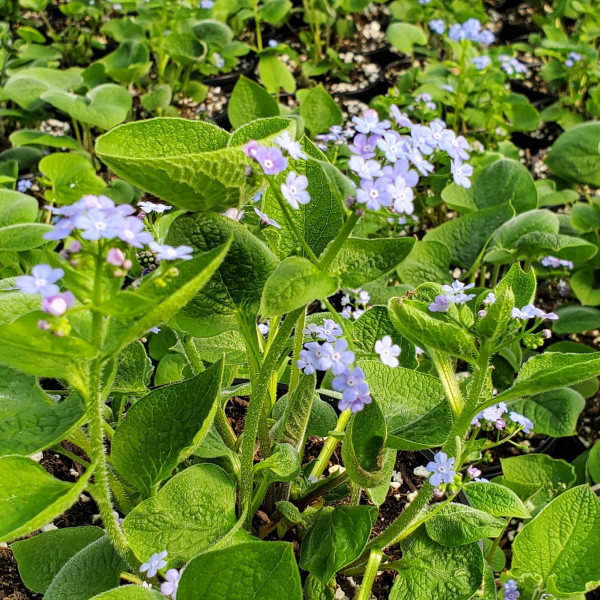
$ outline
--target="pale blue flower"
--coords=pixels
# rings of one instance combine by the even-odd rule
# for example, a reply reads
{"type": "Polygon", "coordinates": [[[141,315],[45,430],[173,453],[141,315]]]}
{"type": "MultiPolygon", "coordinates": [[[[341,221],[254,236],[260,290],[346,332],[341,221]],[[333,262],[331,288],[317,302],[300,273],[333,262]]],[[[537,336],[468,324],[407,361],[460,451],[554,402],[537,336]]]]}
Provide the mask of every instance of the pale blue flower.
{"type": "Polygon", "coordinates": [[[361,117],[356,116],[351,119],[355,124],[355,129],[360,133],[367,134],[374,133],[382,135],[392,126],[388,120],[380,121],[377,111],[374,109],[366,109],[361,117]]]}
{"type": "Polygon", "coordinates": [[[281,184],[281,192],[283,196],[294,209],[298,209],[300,204],[305,205],[310,202],[310,196],[306,189],[308,185],[308,178],[304,175],[297,175],[295,171],[291,171],[286,178],[286,182],[281,184]]]}
{"type": "Polygon", "coordinates": [[[428,25],[429,29],[440,35],[444,33],[446,29],[446,25],[443,19],[434,19],[430,21],[429,21],[428,25]]]}
{"type": "Polygon", "coordinates": [[[124,218],[119,214],[110,210],[95,208],[87,211],[85,214],[75,217],[74,223],[76,228],[82,231],[81,235],[83,239],[91,240],[110,239],[117,237],[124,218]]]}
{"type": "Polygon", "coordinates": [[[471,187],[471,183],[470,178],[473,173],[473,167],[470,165],[459,160],[451,160],[451,173],[452,173],[454,182],[458,185],[467,189],[471,187]]]}
{"type": "Polygon", "coordinates": [[[483,56],[478,56],[471,59],[471,63],[475,66],[477,70],[483,70],[491,64],[491,58],[486,55],[481,55],[483,56]]]}
{"type": "Polygon", "coordinates": [[[258,209],[259,208],[254,207],[254,210],[264,224],[273,226],[279,229],[281,229],[281,225],[276,221],[275,220],[270,218],[263,212],[258,209]]]}
{"type": "Polygon", "coordinates": [[[399,366],[399,361],[397,357],[401,354],[401,349],[397,344],[393,344],[391,336],[387,335],[382,338],[382,339],[375,342],[374,350],[379,355],[381,362],[385,365],[393,368],[399,366]]]}
{"type": "Polygon", "coordinates": [[[167,563],[164,559],[168,553],[165,549],[165,551],[151,555],[147,562],[141,565],[139,571],[142,573],[147,572],[147,577],[150,578],[154,577],[160,569],[163,569],[167,563]]]}
{"type": "Polygon", "coordinates": [[[534,425],[531,420],[520,414],[512,410],[509,414],[511,421],[519,425],[523,428],[523,433],[529,434],[534,427],[534,425]]]}
{"type": "Polygon", "coordinates": [[[366,160],[360,156],[355,155],[351,157],[348,163],[349,168],[363,179],[367,179],[369,180],[382,175],[381,164],[375,160],[366,160]]]}
{"type": "Polygon", "coordinates": [[[200,4],[199,4],[201,8],[209,10],[210,9],[214,6],[214,0],[201,0],[200,4]]]}
{"type": "Polygon", "coordinates": [[[44,297],[42,301],[42,310],[47,313],[53,316],[62,316],[69,308],[73,307],[75,300],[75,296],[69,291],[66,292],[60,293],[50,296],[44,297]]]}
{"type": "Polygon", "coordinates": [[[135,217],[127,217],[122,220],[122,223],[118,231],[117,237],[131,246],[137,248],[141,248],[153,241],[153,237],[151,233],[145,230],[143,221],[135,217]]]}
{"type": "Polygon", "coordinates": [[[16,282],[16,286],[22,293],[29,294],[34,294],[38,293],[43,297],[50,297],[59,293],[59,286],[55,283],[65,275],[63,269],[57,268],[53,268],[47,264],[40,264],[33,267],[31,270],[32,275],[25,275],[17,277],[16,282]]]}
{"type": "Polygon", "coordinates": [[[289,132],[286,130],[281,134],[275,138],[274,137],[274,142],[283,149],[287,151],[290,157],[295,160],[299,160],[301,159],[306,160],[307,156],[302,149],[299,142],[291,139],[289,132]]]}
{"type": "Polygon", "coordinates": [[[383,206],[388,207],[392,202],[392,197],[389,191],[389,181],[385,178],[380,178],[376,180],[362,179],[360,183],[360,187],[357,191],[357,201],[362,204],[366,204],[366,207],[371,210],[378,211],[383,206]]]}
{"type": "Polygon", "coordinates": [[[446,296],[447,295],[439,295],[435,297],[434,302],[429,304],[428,309],[432,312],[446,313],[449,310],[450,302],[446,296]]]}
{"type": "Polygon", "coordinates": [[[266,175],[275,175],[286,169],[288,165],[288,161],[279,148],[271,147],[258,146],[254,153],[253,157],[261,166],[266,175]]]}
{"type": "Polygon", "coordinates": [[[23,193],[27,192],[28,190],[32,188],[32,181],[27,179],[19,179],[17,183],[17,191],[23,193]]]}
{"type": "Polygon", "coordinates": [[[446,484],[451,484],[456,473],[453,469],[455,461],[455,457],[448,458],[446,453],[439,451],[434,456],[434,461],[429,462],[426,466],[427,470],[432,473],[429,479],[430,484],[436,487],[443,483],[446,484]]]}
{"type": "Polygon", "coordinates": [[[299,358],[296,364],[298,368],[303,371],[306,375],[310,375],[314,373],[316,369],[316,358],[313,352],[305,348],[299,352],[299,358]]]}
{"type": "Polygon", "coordinates": [[[348,350],[348,342],[344,339],[339,339],[333,344],[329,342],[324,342],[321,346],[322,357],[318,361],[317,365],[320,370],[331,370],[334,375],[342,375],[354,361],[355,357],[354,352],[348,350]]]}
{"type": "Polygon", "coordinates": [[[390,162],[394,163],[400,159],[405,159],[408,154],[409,148],[405,138],[401,137],[397,132],[390,130],[377,140],[377,145],[385,154],[386,159],[390,162]]]}
{"type": "Polygon", "coordinates": [[[414,203],[413,205],[414,194],[413,189],[407,186],[404,176],[398,175],[388,187],[388,192],[392,195],[394,209],[401,214],[412,214],[414,211],[414,203]]]}
{"type": "Polygon", "coordinates": [[[183,572],[183,568],[180,572],[176,569],[169,569],[165,574],[165,579],[166,581],[161,584],[160,590],[163,595],[168,597],[171,596],[172,600],[176,600],[178,586],[183,572]]]}
{"type": "Polygon", "coordinates": [[[356,367],[352,370],[347,370],[333,379],[332,386],[335,391],[342,392],[342,399],[349,404],[359,397],[369,393],[369,388],[365,378],[364,372],[360,367],[356,367]]]}
{"type": "MultiPolygon", "coordinates": [[[[378,142],[381,138],[381,136],[374,134],[367,137],[365,134],[357,134],[354,138],[353,143],[348,146],[351,152],[360,156],[364,159],[369,159],[374,157],[378,142]]],[[[387,135],[390,132],[386,132],[387,135]]]]}
{"type": "Polygon", "coordinates": [[[160,260],[191,260],[193,248],[186,245],[182,245],[175,248],[169,245],[159,243],[152,241],[149,245],[150,249],[155,253],[160,260]]]}
{"type": "Polygon", "coordinates": [[[397,105],[390,105],[390,113],[394,118],[398,126],[411,128],[413,124],[406,113],[401,113],[397,105]]]}
{"type": "Polygon", "coordinates": [[[520,319],[525,321],[534,318],[538,318],[552,320],[556,320],[559,318],[554,312],[547,313],[531,304],[529,304],[519,309],[518,307],[514,307],[511,312],[511,317],[514,318],[520,319]]]}
{"type": "Polygon", "coordinates": [[[322,326],[315,326],[314,332],[318,338],[324,340],[328,342],[334,342],[339,336],[343,335],[343,331],[338,323],[332,319],[324,319],[322,326]]]}
{"type": "Polygon", "coordinates": [[[518,589],[517,583],[513,579],[509,579],[503,586],[503,594],[504,600],[516,600],[520,597],[520,593],[518,589]]]}

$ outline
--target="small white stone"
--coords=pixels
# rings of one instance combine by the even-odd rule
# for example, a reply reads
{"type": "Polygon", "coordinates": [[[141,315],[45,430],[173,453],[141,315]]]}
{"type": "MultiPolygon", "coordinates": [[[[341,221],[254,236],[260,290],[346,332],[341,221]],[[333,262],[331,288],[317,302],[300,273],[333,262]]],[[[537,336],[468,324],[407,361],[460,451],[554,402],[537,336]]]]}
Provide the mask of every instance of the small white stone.
{"type": "Polygon", "coordinates": [[[413,472],[415,476],[424,478],[429,476],[430,473],[425,466],[419,466],[415,468],[413,472]]]}
{"type": "Polygon", "coordinates": [[[394,481],[391,481],[390,484],[390,488],[395,491],[396,491],[400,488],[402,484],[394,481]]]}
{"type": "Polygon", "coordinates": [[[37,452],[30,456],[31,460],[32,460],[39,463],[42,460],[43,456],[43,452],[39,451],[41,452],[37,452]]]}
{"type": "Polygon", "coordinates": [[[50,523],[40,528],[40,531],[45,533],[46,532],[55,530],[59,529],[52,523],[50,523]]]}
{"type": "Polygon", "coordinates": [[[2,542],[1,544],[0,542],[0,548],[8,548],[8,544],[6,542],[2,542]]]}
{"type": "Polygon", "coordinates": [[[392,477],[392,481],[400,485],[403,483],[403,479],[402,475],[400,471],[393,471],[392,477]]]}
{"type": "Polygon", "coordinates": [[[415,491],[408,494],[407,495],[408,504],[409,504],[417,497],[418,493],[418,491],[415,491]]]}
{"type": "Polygon", "coordinates": [[[335,592],[335,600],[349,600],[348,596],[346,595],[342,589],[338,587],[335,592]]]}

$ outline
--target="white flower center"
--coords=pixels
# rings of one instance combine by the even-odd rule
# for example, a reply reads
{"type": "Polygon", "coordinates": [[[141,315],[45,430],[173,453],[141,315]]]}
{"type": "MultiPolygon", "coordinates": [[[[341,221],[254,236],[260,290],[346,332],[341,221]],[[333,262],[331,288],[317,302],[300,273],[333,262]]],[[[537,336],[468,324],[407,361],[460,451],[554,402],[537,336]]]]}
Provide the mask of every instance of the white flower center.
{"type": "Polygon", "coordinates": [[[268,159],[264,161],[264,163],[265,167],[270,169],[271,168],[273,167],[273,162],[269,159],[268,159]]]}
{"type": "Polygon", "coordinates": [[[38,287],[42,287],[46,285],[47,283],[47,282],[44,278],[40,278],[35,280],[35,285],[38,287]]]}
{"type": "Polygon", "coordinates": [[[378,191],[375,189],[371,189],[369,193],[369,196],[374,199],[378,197],[378,191]]]}

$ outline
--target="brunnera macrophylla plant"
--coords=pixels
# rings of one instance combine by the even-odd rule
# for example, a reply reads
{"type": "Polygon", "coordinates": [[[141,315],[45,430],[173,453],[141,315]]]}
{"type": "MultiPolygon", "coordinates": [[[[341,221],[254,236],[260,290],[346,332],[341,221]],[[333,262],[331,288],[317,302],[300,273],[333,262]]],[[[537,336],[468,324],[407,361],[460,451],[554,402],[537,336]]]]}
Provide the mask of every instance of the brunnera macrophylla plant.
{"type": "Polygon", "coordinates": [[[440,124],[404,135],[371,111],[355,121],[357,135],[379,136],[372,157],[365,156],[364,138],[354,138],[355,152],[345,176],[308,138],[296,139],[294,121],[278,118],[255,120],[230,134],[210,124],[174,119],[158,119],[119,126],[97,140],[96,153],[116,174],[176,207],[167,212],[160,203],[142,203],[143,215],[101,196],[87,196],[72,204],[52,208],[53,225],[30,273],[2,283],[0,338],[2,434],[0,438],[0,540],[12,541],[38,530],[88,492],[98,505],[102,525],[49,531],[12,544],[23,581],[47,600],[62,598],[331,599],[338,574],[363,576],[358,599],[368,600],[378,571],[396,572],[390,599],[497,597],[494,578],[500,544],[513,518],[528,521],[515,538],[511,569],[503,575],[503,598],[573,597],[600,584],[594,553],[600,529],[600,504],[588,485],[579,485],[572,466],[542,455],[518,456],[503,462],[503,476],[489,482],[481,476],[482,453],[535,431],[536,426],[520,407],[530,395],[575,384],[600,373],[598,354],[533,353],[512,383],[495,394],[491,380],[491,359],[514,343],[535,349],[545,337],[542,320],[555,318],[535,306],[536,274],[515,264],[492,290],[457,281],[446,287],[431,281],[404,295],[385,283],[415,244],[411,238],[362,238],[351,235],[367,210],[384,220],[399,212],[397,192],[416,186],[416,170],[428,172],[446,140],[459,161],[463,142],[440,124]],[[156,327],[170,329],[188,370],[182,381],[148,390],[148,356],[140,340],[156,327]],[[401,451],[425,452],[414,474],[420,485],[396,519],[375,534],[374,526],[401,451]],[[57,480],[29,457],[48,447],[67,455],[83,468],[76,484],[57,480]],[[238,436],[225,416],[224,407],[233,395],[250,396],[243,433],[238,436]],[[306,441],[314,434],[326,438],[317,459],[305,460],[306,441]],[[340,441],[344,468],[324,474],[340,441]],[[364,287],[375,281],[388,292],[378,301],[364,287]],[[300,541],[299,559],[284,538],[290,534],[300,541]],[[400,544],[402,556],[395,560],[387,550],[400,544]]]}

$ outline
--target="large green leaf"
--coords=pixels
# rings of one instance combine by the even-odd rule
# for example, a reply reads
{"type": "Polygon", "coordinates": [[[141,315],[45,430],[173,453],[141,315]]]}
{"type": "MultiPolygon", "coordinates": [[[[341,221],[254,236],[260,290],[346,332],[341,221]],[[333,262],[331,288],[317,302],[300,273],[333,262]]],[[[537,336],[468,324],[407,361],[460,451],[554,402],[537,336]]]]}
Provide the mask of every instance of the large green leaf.
{"type": "Polygon", "coordinates": [[[19,147],[33,145],[37,145],[62,149],[77,150],[81,151],[83,149],[80,143],[70,136],[64,135],[56,135],[33,129],[23,129],[12,132],[9,139],[13,147],[19,147]]]}
{"type": "Polygon", "coordinates": [[[208,337],[236,327],[235,311],[243,307],[245,311],[257,311],[265,283],[276,267],[278,261],[269,248],[244,226],[227,217],[211,214],[183,215],[174,221],[170,228],[166,241],[172,245],[187,244],[202,252],[210,250],[232,237],[230,250],[216,273],[190,302],[180,311],[175,320],[178,326],[198,337],[208,337]]]}
{"type": "Polygon", "coordinates": [[[0,366],[0,456],[10,454],[27,456],[61,441],[83,418],[85,411],[80,399],[76,394],[63,401],[56,403],[47,396],[37,385],[36,379],[5,366],[0,366]]]}
{"type": "Polygon", "coordinates": [[[575,384],[600,374],[600,353],[581,354],[573,353],[560,353],[554,352],[535,355],[524,363],[512,387],[495,397],[493,403],[531,395],[558,388],[575,384]]]}
{"type": "MultiPolygon", "coordinates": [[[[245,167],[252,162],[243,151],[243,144],[248,140],[232,143],[235,138],[217,126],[201,121],[194,121],[175,118],[158,118],[121,125],[96,140],[96,153],[113,171],[125,180],[181,208],[189,210],[208,210],[221,211],[231,207],[240,205],[258,192],[261,183],[258,179],[247,175],[245,167]]],[[[268,140],[287,129],[293,135],[295,126],[291,120],[273,118],[256,121],[255,132],[263,134],[255,136],[261,144],[268,140]]]]}
{"type": "Polygon", "coordinates": [[[0,458],[0,480],[3,484],[0,488],[0,512],[2,516],[0,523],[0,541],[8,541],[25,535],[42,527],[73,504],[85,488],[94,468],[90,468],[74,484],[61,481],[51,476],[42,466],[28,458],[15,456],[0,458]]]}
{"type": "Polygon", "coordinates": [[[156,389],[131,407],[124,421],[116,430],[111,442],[111,459],[114,466],[124,478],[136,485],[144,497],[150,497],[155,485],[167,477],[181,461],[191,455],[207,434],[217,408],[224,363],[220,361],[192,378],[180,383],[156,389]]]}
{"type": "Polygon", "coordinates": [[[43,600],[87,600],[97,594],[115,587],[119,584],[120,574],[128,568],[127,564],[118,552],[114,549],[108,536],[103,536],[85,547],[66,562],[48,588],[43,600]]]}
{"type": "Polygon", "coordinates": [[[593,330],[600,327],[600,310],[595,308],[575,305],[561,307],[555,311],[560,319],[552,324],[552,330],[557,334],[561,334],[581,333],[593,330]]]}
{"type": "Polygon", "coordinates": [[[393,22],[388,28],[386,32],[387,37],[390,43],[395,49],[404,54],[412,54],[414,45],[419,45],[423,46],[427,44],[427,36],[420,27],[409,23],[401,22],[393,22]]]}
{"type": "Polygon", "coordinates": [[[510,489],[504,486],[491,482],[471,482],[465,485],[465,491],[472,506],[478,510],[485,511],[491,515],[508,517],[529,518],[530,514],[519,497],[510,489]]]}
{"type": "Polygon", "coordinates": [[[157,591],[144,588],[139,585],[125,585],[99,594],[93,597],[91,600],[164,600],[164,596],[157,591]]]}
{"type": "Polygon", "coordinates": [[[557,595],[583,593],[591,590],[600,584],[600,561],[598,561],[598,541],[600,537],[600,502],[588,486],[580,486],[569,490],[554,500],[517,534],[514,541],[512,571],[517,576],[531,574],[541,579],[541,589],[557,595]]]}
{"type": "Polygon", "coordinates": [[[132,106],[132,99],[128,90],[124,87],[114,84],[102,84],[89,91],[85,97],[62,90],[50,91],[43,93],[41,98],[59,110],[67,114],[74,120],[85,124],[90,127],[94,126],[103,129],[109,129],[125,121],[132,106]]]}
{"type": "Polygon", "coordinates": [[[303,97],[300,107],[300,114],[306,122],[306,126],[313,137],[318,134],[327,132],[333,125],[342,125],[343,121],[343,116],[341,108],[337,105],[335,101],[325,89],[321,83],[313,88],[303,97]]]}
{"type": "Polygon", "coordinates": [[[20,223],[0,228],[0,252],[20,252],[40,247],[48,243],[43,236],[48,232],[52,230],[53,226],[40,223],[20,223]]]}
{"type": "Polygon", "coordinates": [[[243,76],[241,76],[234,88],[228,106],[228,116],[233,128],[237,128],[245,124],[258,118],[271,117],[279,115],[279,107],[276,100],[262,87],[255,82],[243,76]]]}
{"type": "Polygon", "coordinates": [[[456,547],[443,546],[428,538],[424,528],[420,528],[410,537],[402,542],[402,557],[397,576],[390,594],[390,600],[462,600],[468,600],[479,588],[483,579],[484,563],[480,545],[476,542],[456,547]]]}
{"type": "Polygon", "coordinates": [[[441,445],[445,442],[452,425],[452,414],[441,383],[438,378],[418,371],[401,367],[391,368],[378,361],[372,360],[360,360],[359,364],[363,369],[373,397],[382,410],[387,424],[388,435],[386,445],[394,449],[405,450],[424,449],[441,445]]]}
{"type": "Polygon", "coordinates": [[[307,259],[300,257],[288,257],[281,262],[267,280],[264,287],[259,312],[262,316],[266,317],[285,314],[308,304],[317,299],[322,299],[334,294],[339,289],[339,282],[337,277],[330,277],[307,259]]]}
{"type": "Polygon", "coordinates": [[[94,168],[84,156],[72,153],[54,153],[42,159],[39,164],[40,171],[50,180],[51,188],[45,192],[46,198],[56,204],[71,204],[77,201],[83,196],[89,194],[99,194],[105,187],[105,182],[97,176],[94,168]]]}
{"type": "Polygon", "coordinates": [[[375,507],[363,506],[341,506],[324,508],[314,525],[303,540],[300,558],[300,566],[325,583],[343,566],[350,563],[361,554],[367,543],[378,512],[375,507]]]}
{"type": "Polygon", "coordinates": [[[69,559],[91,543],[105,534],[100,527],[86,526],[59,529],[43,533],[28,539],[16,542],[10,546],[18,563],[19,575],[28,588],[39,593],[45,593],[54,578],[69,559]]]}
{"type": "Polygon", "coordinates": [[[328,270],[332,275],[339,276],[342,287],[357,288],[367,283],[377,280],[393,271],[408,255],[414,244],[414,238],[381,238],[373,239],[349,238],[344,244],[328,270]]]}
{"type": "Polygon", "coordinates": [[[600,153],[599,149],[600,139],[600,122],[588,122],[572,127],[560,135],[553,145],[546,159],[546,163],[553,172],[570,182],[600,186],[600,153]]]}
{"type": "Polygon", "coordinates": [[[74,89],[80,86],[83,80],[80,74],[80,69],[59,70],[41,67],[33,67],[19,71],[11,76],[2,89],[2,98],[11,100],[26,110],[31,111],[40,108],[44,103],[41,97],[43,93],[54,90],[65,90],[74,89]]]}
{"type": "MultiPolygon", "coordinates": [[[[38,202],[31,196],[14,191],[5,189],[0,189],[0,228],[21,223],[31,223],[36,219],[38,211],[38,202]]],[[[1,229],[0,230],[0,236],[2,236],[1,229]]]]}
{"type": "Polygon", "coordinates": [[[201,464],[187,468],[168,481],[157,495],[139,504],[128,514],[123,523],[123,529],[133,551],[140,560],[145,561],[152,554],[161,550],[168,550],[169,562],[187,561],[207,549],[220,540],[232,529],[237,520],[235,512],[236,496],[235,486],[227,474],[214,464],[201,464]]]}
{"type": "Polygon", "coordinates": [[[402,282],[413,286],[417,286],[428,281],[434,281],[443,284],[452,282],[449,271],[449,266],[451,258],[451,252],[448,246],[441,241],[430,241],[418,240],[405,260],[399,266],[397,270],[399,276],[402,282]]]}
{"type": "Polygon", "coordinates": [[[531,269],[527,272],[523,271],[517,262],[510,269],[498,285],[497,290],[499,292],[506,288],[510,288],[514,294],[516,306],[521,307],[533,302],[535,296],[536,286],[536,279],[534,271],[531,269]]]}
{"type": "Polygon", "coordinates": [[[187,566],[182,576],[177,593],[178,600],[222,600],[226,599],[279,600],[302,600],[302,594],[300,577],[291,544],[280,542],[267,542],[257,541],[201,554],[191,561],[187,566]]]}
{"type": "Polygon", "coordinates": [[[496,537],[500,535],[506,525],[506,520],[466,505],[454,503],[450,503],[445,506],[427,521],[425,526],[428,534],[433,540],[444,546],[462,546],[486,537],[496,537]]]}
{"type": "Polygon", "coordinates": [[[549,435],[553,437],[560,437],[576,435],[578,419],[585,406],[585,399],[577,391],[570,388],[559,388],[538,394],[510,403],[510,409],[524,415],[534,423],[534,429],[537,434],[549,435]]]}
{"type": "Polygon", "coordinates": [[[152,327],[167,321],[187,304],[211,278],[221,264],[231,245],[231,240],[229,239],[217,247],[190,260],[180,262],[178,266],[178,275],[169,280],[166,284],[161,276],[155,277],[150,276],[136,291],[142,299],[152,298],[152,305],[142,304],[143,312],[134,314],[130,316],[112,317],[109,321],[109,334],[104,351],[106,356],[110,356],[120,349],[143,336],[152,327]]]}

